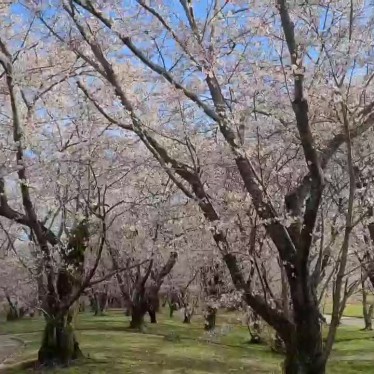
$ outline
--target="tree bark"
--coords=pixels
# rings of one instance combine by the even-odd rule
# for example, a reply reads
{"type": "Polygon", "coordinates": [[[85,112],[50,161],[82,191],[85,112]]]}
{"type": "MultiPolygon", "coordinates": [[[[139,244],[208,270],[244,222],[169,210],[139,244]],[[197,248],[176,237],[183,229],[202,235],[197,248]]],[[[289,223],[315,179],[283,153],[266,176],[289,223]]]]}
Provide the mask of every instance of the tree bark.
{"type": "Polygon", "coordinates": [[[176,311],[177,310],[174,304],[169,304],[169,317],[172,318],[173,318],[174,311],[176,311]]]}
{"type": "Polygon", "coordinates": [[[132,310],[131,306],[125,306],[124,311],[125,316],[130,317],[131,315],[131,308],[132,310]]]}
{"type": "Polygon", "coordinates": [[[93,313],[94,311],[94,316],[102,316],[107,306],[108,298],[108,294],[105,292],[94,292],[91,301],[91,306],[93,313]]]}
{"type": "Polygon", "coordinates": [[[143,331],[144,327],[144,317],[146,313],[146,309],[139,305],[134,305],[131,311],[131,315],[130,328],[136,330],[143,331]]]}
{"type": "Polygon", "coordinates": [[[209,306],[208,305],[204,314],[205,321],[204,324],[204,328],[206,331],[210,331],[214,329],[216,325],[216,314],[217,310],[213,307],[209,306]]]}
{"type": "Polygon", "coordinates": [[[57,365],[67,365],[72,361],[83,356],[76,338],[72,322],[72,315],[68,313],[68,314],[61,316],[49,318],[46,319],[46,324],[43,335],[42,343],[38,353],[38,364],[49,367],[57,365]]]}
{"type": "Polygon", "coordinates": [[[372,304],[370,304],[366,315],[365,322],[365,330],[369,330],[369,331],[373,330],[372,323],[373,313],[374,309],[374,305],[372,304]]]}
{"type": "Polygon", "coordinates": [[[7,299],[9,305],[9,309],[6,316],[6,319],[9,323],[9,321],[13,321],[17,320],[21,318],[20,311],[17,305],[11,301],[11,299],[9,295],[6,295],[6,299],[7,299]]]}
{"type": "Polygon", "coordinates": [[[260,320],[258,316],[255,312],[252,312],[247,321],[247,325],[249,333],[251,337],[250,343],[253,344],[260,344],[262,343],[261,332],[260,320]]]}
{"type": "Polygon", "coordinates": [[[365,282],[363,279],[362,284],[362,295],[363,311],[364,321],[365,325],[364,330],[369,330],[369,331],[373,330],[372,326],[372,322],[374,306],[373,304],[369,304],[367,300],[367,294],[365,286],[365,282]]]}
{"type": "Polygon", "coordinates": [[[317,360],[314,357],[291,348],[291,350],[287,350],[286,354],[286,358],[284,364],[284,374],[325,374],[325,369],[326,363],[322,358],[317,360]]]}
{"type": "Polygon", "coordinates": [[[156,314],[156,312],[154,310],[150,309],[149,308],[148,313],[150,317],[150,322],[153,323],[157,323],[156,314]]]}
{"type": "Polygon", "coordinates": [[[184,309],[184,318],[183,323],[188,324],[192,323],[191,322],[191,320],[193,313],[193,309],[190,305],[186,305],[184,309]]]}
{"type": "Polygon", "coordinates": [[[95,295],[92,295],[90,298],[90,304],[91,310],[94,314],[94,316],[97,316],[98,314],[98,303],[97,299],[95,295]]]}
{"type": "Polygon", "coordinates": [[[298,305],[294,302],[298,308],[294,314],[296,329],[294,335],[289,342],[286,342],[286,353],[285,368],[286,374],[325,374],[326,358],[323,349],[323,341],[320,314],[317,301],[313,302],[313,296],[310,295],[308,301],[298,305]]]}

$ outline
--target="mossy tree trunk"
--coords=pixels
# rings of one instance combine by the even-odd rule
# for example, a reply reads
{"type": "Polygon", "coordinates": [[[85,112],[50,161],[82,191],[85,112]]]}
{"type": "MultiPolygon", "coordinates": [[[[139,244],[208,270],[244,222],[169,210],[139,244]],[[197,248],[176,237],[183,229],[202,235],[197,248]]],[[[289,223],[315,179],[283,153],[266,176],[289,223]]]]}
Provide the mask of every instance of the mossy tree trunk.
{"type": "Polygon", "coordinates": [[[46,324],[43,335],[41,346],[38,353],[38,362],[41,366],[45,366],[49,367],[59,365],[67,365],[72,361],[82,356],[80,348],[74,332],[74,318],[78,310],[79,299],[74,301],[73,296],[79,289],[82,293],[81,284],[84,271],[84,255],[89,235],[87,221],[83,220],[71,231],[68,246],[60,251],[63,262],[57,273],[56,287],[52,288],[50,284],[44,307],[46,324]]]}
{"type": "Polygon", "coordinates": [[[69,314],[61,316],[52,317],[46,318],[46,324],[43,335],[42,343],[38,353],[38,360],[39,364],[47,366],[67,365],[72,361],[82,356],[82,354],[77,340],[75,336],[74,329],[71,316],[69,314]]]}
{"type": "Polygon", "coordinates": [[[78,300],[66,310],[64,302],[71,297],[74,290],[74,279],[68,271],[64,270],[60,270],[58,274],[57,283],[58,296],[54,298],[51,294],[47,299],[47,303],[44,307],[45,311],[45,320],[46,324],[44,329],[41,346],[38,353],[38,364],[42,366],[52,367],[58,365],[67,365],[72,361],[82,356],[74,331],[74,318],[79,309],[78,300]]]}

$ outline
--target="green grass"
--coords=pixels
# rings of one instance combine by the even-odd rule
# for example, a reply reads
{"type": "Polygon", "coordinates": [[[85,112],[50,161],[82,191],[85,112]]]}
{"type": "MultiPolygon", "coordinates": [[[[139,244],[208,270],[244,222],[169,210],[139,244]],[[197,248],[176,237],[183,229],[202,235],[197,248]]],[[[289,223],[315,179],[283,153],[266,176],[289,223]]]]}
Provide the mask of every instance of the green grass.
{"type": "MultiPolygon", "coordinates": [[[[146,333],[135,333],[127,330],[128,320],[121,312],[111,311],[107,316],[93,317],[88,314],[80,314],[77,320],[77,335],[86,358],[70,368],[50,370],[49,372],[61,374],[132,373],[146,374],[157,373],[163,374],[252,373],[280,373],[282,357],[271,353],[266,346],[256,346],[248,344],[248,330],[241,326],[236,315],[230,314],[219,314],[217,332],[209,335],[203,331],[201,318],[197,315],[191,325],[182,324],[177,314],[172,321],[164,314],[159,316],[159,324],[147,324],[146,333]],[[167,339],[171,335],[180,337],[178,339],[167,339]]],[[[374,373],[374,344],[373,333],[360,331],[356,328],[344,328],[339,329],[337,340],[328,368],[328,373],[337,374],[374,373]]],[[[43,324],[42,320],[37,318],[9,323],[0,323],[0,334],[11,334],[27,343],[22,351],[8,363],[10,364],[35,358],[38,350],[43,324]]],[[[26,372],[15,368],[5,371],[13,374],[26,372]]]]}
{"type": "MultiPolygon", "coordinates": [[[[347,304],[344,310],[343,315],[345,317],[363,318],[363,308],[361,303],[356,303],[352,304],[347,304]]],[[[327,303],[324,309],[324,313],[327,314],[331,314],[332,310],[332,303],[327,303]]]]}

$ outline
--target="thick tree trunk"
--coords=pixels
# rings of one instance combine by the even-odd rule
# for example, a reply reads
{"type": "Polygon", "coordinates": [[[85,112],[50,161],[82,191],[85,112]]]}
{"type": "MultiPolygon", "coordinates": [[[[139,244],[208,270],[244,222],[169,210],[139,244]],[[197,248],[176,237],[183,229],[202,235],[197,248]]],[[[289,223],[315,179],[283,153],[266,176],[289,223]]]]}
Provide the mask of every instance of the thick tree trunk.
{"type": "Polygon", "coordinates": [[[286,374],[324,374],[326,363],[323,353],[322,336],[322,331],[319,319],[319,313],[317,305],[316,307],[305,308],[304,315],[295,312],[295,317],[300,319],[296,321],[296,329],[292,342],[286,342],[286,357],[284,367],[286,374]]]}
{"type": "Polygon", "coordinates": [[[75,335],[71,316],[67,315],[66,316],[58,317],[58,319],[47,319],[41,346],[38,355],[38,363],[44,366],[67,365],[72,361],[82,356],[80,348],[75,335]]]}
{"type": "Polygon", "coordinates": [[[131,312],[131,315],[130,328],[136,330],[142,331],[144,328],[144,317],[145,313],[144,311],[136,308],[133,308],[131,312]]]}
{"type": "Polygon", "coordinates": [[[144,300],[145,306],[147,309],[148,315],[149,313],[151,323],[157,323],[156,317],[156,313],[159,311],[160,303],[158,292],[160,288],[156,285],[150,285],[145,289],[144,300]]]}
{"type": "Polygon", "coordinates": [[[311,356],[301,352],[296,352],[292,349],[286,353],[286,358],[284,364],[284,374],[325,374],[325,364],[324,360],[320,359],[321,360],[316,360],[314,356],[311,356]]]}
{"type": "Polygon", "coordinates": [[[150,309],[149,308],[148,313],[150,317],[150,322],[153,323],[157,323],[156,314],[156,312],[154,310],[150,309]]]}
{"type": "Polygon", "coordinates": [[[133,329],[141,331],[144,329],[144,317],[146,313],[146,311],[142,306],[138,306],[136,305],[132,307],[131,314],[130,328],[133,329]]]}
{"type": "Polygon", "coordinates": [[[205,321],[204,324],[204,328],[206,331],[210,331],[214,329],[216,324],[216,314],[217,310],[214,308],[210,306],[208,306],[204,314],[205,321]]]}

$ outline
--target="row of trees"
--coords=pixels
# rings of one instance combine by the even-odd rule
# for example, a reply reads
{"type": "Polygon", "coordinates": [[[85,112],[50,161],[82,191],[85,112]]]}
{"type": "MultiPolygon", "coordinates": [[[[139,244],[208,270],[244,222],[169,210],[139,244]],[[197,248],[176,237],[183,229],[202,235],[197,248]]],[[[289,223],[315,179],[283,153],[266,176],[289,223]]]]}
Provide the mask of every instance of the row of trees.
{"type": "Polygon", "coordinates": [[[202,265],[202,282],[207,303],[207,324],[213,324],[221,287],[230,293],[233,286],[253,312],[273,328],[285,345],[285,373],[324,373],[345,302],[362,281],[374,282],[372,180],[373,77],[371,36],[372,10],[364,0],[302,2],[269,0],[259,2],[215,0],[166,2],[138,0],[124,3],[116,1],[64,0],[56,2],[4,1],[1,15],[4,26],[0,39],[1,87],[1,135],[0,213],[5,246],[13,246],[12,255],[21,259],[16,241],[26,242],[27,267],[36,283],[39,306],[46,318],[46,329],[38,360],[42,363],[71,360],[81,354],[72,326],[76,303],[84,291],[113,277],[118,283],[123,300],[132,315],[132,327],[140,327],[147,311],[154,320],[160,287],[172,270],[187,284],[202,265]],[[321,303],[327,290],[333,295],[333,313],[326,342],[322,342],[321,303]]]}

